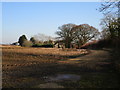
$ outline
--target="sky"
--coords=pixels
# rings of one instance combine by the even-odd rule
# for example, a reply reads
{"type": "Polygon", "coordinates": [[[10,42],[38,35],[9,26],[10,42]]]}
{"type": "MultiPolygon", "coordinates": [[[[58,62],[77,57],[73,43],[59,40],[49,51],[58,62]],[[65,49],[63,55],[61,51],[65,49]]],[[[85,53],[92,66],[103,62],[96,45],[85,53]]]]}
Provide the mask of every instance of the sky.
{"type": "Polygon", "coordinates": [[[50,36],[54,37],[58,36],[54,33],[58,30],[58,27],[63,25],[64,24],[72,23],[77,25],[84,24],[88,24],[96,28],[100,31],[101,29],[100,22],[103,16],[98,10],[101,4],[100,2],[3,2],[2,5],[2,43],[5,44],[9,44],[15,42],[17,42],[20,36],[24,34],[25,35],[26,35],[29,40],[31,37],[40,33],[50,36]]]}

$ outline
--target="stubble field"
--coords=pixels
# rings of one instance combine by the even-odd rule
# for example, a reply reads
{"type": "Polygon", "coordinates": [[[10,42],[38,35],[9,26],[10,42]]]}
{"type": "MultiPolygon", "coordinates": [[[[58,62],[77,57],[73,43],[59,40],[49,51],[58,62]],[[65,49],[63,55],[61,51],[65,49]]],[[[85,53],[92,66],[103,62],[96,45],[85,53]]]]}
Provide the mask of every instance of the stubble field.
{"type": "MultiPolygon", "coordinates": [[[[101,50],[97,51],[93,50],[87,50],[83,49],[79,50],[68,50],[66,49],[64,50],[56,48],[28,48],[16,46],[4,46],[6,47],[2,47],[2,82],[3,88],[84,88],[88,87],[86,88],[111,87],[119,87],[119,83],[117,74],[114,74],[111,68],[111,64],[108,59],[109,57],[108,52],[101,50]],[[69,80],[69,78],[65,79],[61,78],[61,80],[55,79],[58,74],[63,76],[64,75],[76,75],[81,77],[77,80],[69,80]],[[54,78],[54,80],[50,80],[50,77],[54,78]]],[[[74,79],[76,79],[75,76],[74,79]]]]}

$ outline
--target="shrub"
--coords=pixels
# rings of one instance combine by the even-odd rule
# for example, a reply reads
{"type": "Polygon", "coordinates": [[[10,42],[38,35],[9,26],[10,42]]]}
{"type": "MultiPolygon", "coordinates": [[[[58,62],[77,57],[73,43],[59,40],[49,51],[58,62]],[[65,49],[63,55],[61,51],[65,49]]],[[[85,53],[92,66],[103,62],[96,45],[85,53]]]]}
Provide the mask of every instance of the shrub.
{"type": "Polygon", "coordinates": [[[27,41],[27,40],[23,42],[23,46],[26,47],[31,47],[33,45],[31,41],[27,41]]]}
{"type": "Polygon", "coordinates": [[[53,44],[44,44],[40,47],[46,47],[47,48],[52,47],[53,49],[53,44]]]}
{"type": "Polygon", "coordinates": [[[37,44],[33,44],[32,47],[41,47],[42,44],[40,43],[35,43],[37,44]]]}
{"type": "Polygon", "coordinates": [[[52,44],[35,44],[31,47],[40,47],[51,48],[49,47],[53,48],[55,46],[52,44]]]}

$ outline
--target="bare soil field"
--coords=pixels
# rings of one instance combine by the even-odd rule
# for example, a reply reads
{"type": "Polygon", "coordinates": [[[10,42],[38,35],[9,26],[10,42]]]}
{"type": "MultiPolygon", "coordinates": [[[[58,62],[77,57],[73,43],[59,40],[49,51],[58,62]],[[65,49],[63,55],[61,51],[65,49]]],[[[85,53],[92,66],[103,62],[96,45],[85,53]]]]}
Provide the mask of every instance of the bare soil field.
{"type": "Polygon", "coordinates": [[[2,82],[3,88],[119,88],[119,77],[112,68],[112,65],[110,61],[110,56],[108,51],[106,50],[87,50],[83,49],[77,50],[71,50],[65,49],[67,50],[63,50],[56,48],[30,48],[10,46],[9,47],[5,46],[7,47],[2,47],[2,74],[3,72],[2,78],[3,84],[2,82]]]}

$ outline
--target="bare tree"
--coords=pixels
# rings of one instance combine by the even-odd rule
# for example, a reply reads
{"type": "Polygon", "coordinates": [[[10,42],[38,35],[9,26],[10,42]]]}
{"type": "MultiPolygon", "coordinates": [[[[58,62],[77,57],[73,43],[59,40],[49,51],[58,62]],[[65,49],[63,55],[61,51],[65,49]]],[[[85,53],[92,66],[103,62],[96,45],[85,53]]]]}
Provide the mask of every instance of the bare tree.
{"type": "Polygon", "coordinates": [[[73,33],[74,31],[75,36],[74,34],[75,38],[75,42],[77,43],[79,48],[80,48],[80,46],[88,42],[89,40],[94,39],[99,35],[99,33],[97,29],[92,26],[91,26],[87,24],[82,24],[80,25],[79,25],[73,28],[72,31],[73,33]]]}
{"type": "Polygon", "coordinates": [[[118,40],[120,39],[120,1],[118,0],[104,0],[107,1],[100,5],[102,6],[99,8],[100,12],[103,12],[105,16],[104,20],[102,20],[103,25],[109,29],[112,39],[114,36],[117,36],[118,40]],[[115,15],[111,17],[110,14],[110,12],[112,15],[115,15]]]}
{"type": "Polygon", "coordinates": [[[48,36],[44,34],[38,33],[38,34],[33,36],[35,40],[44,42],[45,41],[54,40],[54,38],[50,36],[48,36]]]}
{"type": "MultiPolygon", "coordinates": [[[[117,17],[112,15],[113,14],[109,14],[107,15],[102,19],[101,24],[103,27],[103,31],[105,28],[107,32],[109,32],[111,39],[115,38],[119,36],[119,25],[118,18],[117,17]]],[[[104,30],[104,32],[105,32],[105,31],[104,30]]]]}
{"type": "Polygon", "coordinates": [[[101,32],[101,39],[105,39],[103,40],[108,39],[110,38],[110,31],[107,29],[103,29],[101,32]]]}
{"type": "Polygon", "coordinates": [[[72,32],[72,28],[76,26],[75,24],[65,24],[57,28],[60,30],[55,33],[59,36],[59,39],[60,37],[63,41],[63,43],[64,43],[66,48],[70,48],[71,46],[71,42],[73,41],[74,35],[73,37],[74,34],[72,32]]]}
{"type": "Polygon", "coordinates": [[[120,13],[119,12],[120,5],[120,1],[118,0],[104,0],[104,2],[102,3],[100,8],[99,9],[100,12],[104,12],[102,13],[105,14],[105,15],[110,13],[113,12],[116,14],[120,13]]]}

